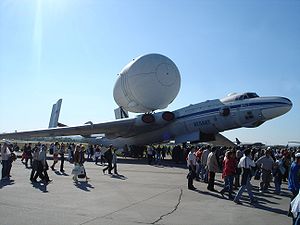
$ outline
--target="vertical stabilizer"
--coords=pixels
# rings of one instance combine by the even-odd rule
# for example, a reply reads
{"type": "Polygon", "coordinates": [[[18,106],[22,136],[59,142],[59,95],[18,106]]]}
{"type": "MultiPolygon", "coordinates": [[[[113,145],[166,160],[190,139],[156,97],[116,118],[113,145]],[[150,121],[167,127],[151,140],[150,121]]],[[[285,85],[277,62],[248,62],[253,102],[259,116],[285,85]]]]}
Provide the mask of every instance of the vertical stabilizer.
{"type": "Polygon", "coordinates": [[[120,107],[114,110],[115,114],[115,118],[117,119],[128,118],[128,111],[123,109],[124,108],[120,107]]]}
{"type": "Polygon", "coordinates": [[[53,104],[50,120],[48,129],[49,128],[53,128],[58,126],[58,122],[61,106],[62,103],[62,99],[60,99],[54,104],[53,104]]]}

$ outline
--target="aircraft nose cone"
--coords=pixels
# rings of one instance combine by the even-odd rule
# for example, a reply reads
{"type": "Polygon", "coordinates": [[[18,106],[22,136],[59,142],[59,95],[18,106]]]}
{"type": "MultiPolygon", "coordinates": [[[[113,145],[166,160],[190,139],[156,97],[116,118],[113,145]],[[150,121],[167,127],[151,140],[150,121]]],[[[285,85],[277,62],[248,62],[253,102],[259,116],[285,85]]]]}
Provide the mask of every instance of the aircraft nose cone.
{"type": "Polygon", "coordinates": [[[292,103],[288,98],[280,97],[278,98],[276,98],[275,102],[274,100],[274,105],[277,105],[266,109],[263,109],[262,112],[263,117],[267,120],[272,119],[276,117],[280,116],[286,113],[291,110],[293,104],[292,103]]]}

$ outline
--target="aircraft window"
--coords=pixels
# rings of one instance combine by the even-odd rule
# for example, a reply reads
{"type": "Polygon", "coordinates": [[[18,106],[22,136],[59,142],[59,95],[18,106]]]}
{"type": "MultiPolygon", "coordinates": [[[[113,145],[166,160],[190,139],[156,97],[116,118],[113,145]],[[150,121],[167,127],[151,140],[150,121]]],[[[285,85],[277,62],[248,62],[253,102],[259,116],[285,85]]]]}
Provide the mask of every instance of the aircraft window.
{"type": "Polygon", "coordinates": [[[239,100],[243,100],[248,98],[247,95],[241,95],[239,98],[239,100]]]}
{"type": "Polygon", "coordinates": [[[250,93],[246,93],[239,95],[232,96],[226,97],[222,99],[221,98],[221,102],[229,102],[241,100],[253,98],[255,98],[260,97],[255,93],[248,92],[250,93]]]}
{"type": "Polygon", "coordinates": [[[248,98],[255,98],[260,97],[255,93],[247,93],[248,98]]]}

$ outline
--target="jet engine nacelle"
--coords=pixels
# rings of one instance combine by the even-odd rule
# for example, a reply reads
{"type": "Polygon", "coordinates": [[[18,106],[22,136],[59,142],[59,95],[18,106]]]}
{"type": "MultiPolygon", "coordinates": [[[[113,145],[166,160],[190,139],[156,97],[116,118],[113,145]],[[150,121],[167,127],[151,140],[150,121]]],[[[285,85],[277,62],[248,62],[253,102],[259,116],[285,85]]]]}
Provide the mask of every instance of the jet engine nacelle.
{"type": "Polygon", "coordinates": [[[153,114],[149,113],[143,114],[138,116],[136,121],[136,125],[154,124],[159,124],[159,125],[171,122],[175,119],[175,116],[173,112],[165,111],[163,112],[161,112],[153,114]]]}
{"type": "Polygon", "coordinates": [[[127,64],[120,73],[114,87],[113,94],[115,100],[118,105],[129,112],[144,113],[150,112],[159,109],[164,109],[173,101],[179,92],[181,80],[179,71],[174,62],[165,56],[158,54],[150,54],[141,56],[127,64]]]}

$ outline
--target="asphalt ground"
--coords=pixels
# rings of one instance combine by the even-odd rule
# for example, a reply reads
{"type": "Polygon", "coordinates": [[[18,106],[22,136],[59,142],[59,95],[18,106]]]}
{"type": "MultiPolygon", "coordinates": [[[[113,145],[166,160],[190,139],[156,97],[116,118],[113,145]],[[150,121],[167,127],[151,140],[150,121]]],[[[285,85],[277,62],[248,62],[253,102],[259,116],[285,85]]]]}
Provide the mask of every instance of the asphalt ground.
{"type": "MultiPolygon", "coordinates": [[[[276,195],[271,192],[262,194],[254,186],[254,193],[259,202],[255,205],[250,205],[246,193],[242,205],[238,205],[231,201],[223,198],[219,193],[207,191],[205,182],[193,182],[198,190],[192,191],[187,189],[187,169],[179,167],[171,162],[163,163],[165,165],[153,166],[148,165],[142,160],[125,159],[119,160],[118,169],[120,176],[103,175],[102,171],[103,167],[96,165],[92,162],[86,162],[85,167],[90,181],[81,180],[77,183],[73,182],[71,173],[73,165],[65,161],[65,173],[49,170],[48,175],[53,181],[47,185],[40,183],[31,183],[29,179],[31,170],[26,168],[19,159],[13,163],[11,174],[13,181],[0,183],[0,225],[7,225],[69,225],[128,224],[136,225],[147,224],[186,225],[193,224],[216,225],[239,225],[243,224],[252,225],[276,225],[284,225],[291,224],[291,218],[287,217],[287,212],[289,204],[289,194],[286,183],[282,184],[283,195],[276,195]]],[[[219,174],[217,174],[215,188],[220,191],[222,187],[222,181],[219,174]]],[[[252,181],[253,185],[258,185],[258,181],[252,181]]],[[[60,162],[55,166],[58,170],[60,162]]],[[[53,160],[48,160],[50,166],[53,160]]]]}

